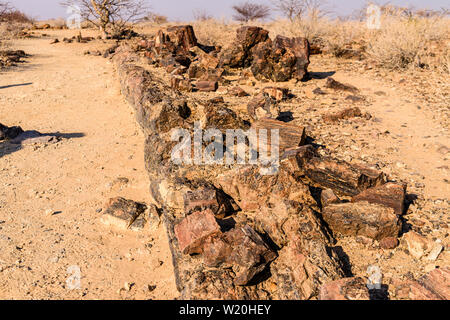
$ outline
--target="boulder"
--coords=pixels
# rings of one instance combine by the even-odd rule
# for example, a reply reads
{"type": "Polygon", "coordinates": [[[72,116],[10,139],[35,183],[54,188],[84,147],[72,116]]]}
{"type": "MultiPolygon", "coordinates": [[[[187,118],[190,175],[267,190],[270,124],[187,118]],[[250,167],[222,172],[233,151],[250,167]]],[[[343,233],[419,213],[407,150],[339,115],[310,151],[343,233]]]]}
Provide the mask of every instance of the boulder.
{"type": "Polygon", "coordinates": [[[259,27],[245,26],[238,29],[237,30],[236,40],[228,48],[224,50],[220,58],[220,66],[225,66],[233,68],[242,68],[249,67],[251,63],[252,59],[252,55],[251,51],[253,47],[259,43],[267,41],[269,38],[269,32],[259,27]]]}
{"type": "Polygon", "coordinates": [[[205,92],[215,92],[218,88],[218,82],[216,81],[198,81],[195,83],[195,87],[198,91],[205,92]]]}
{"type": "Polygon", "coordinates": [[[409,252],[414,258],[419,259],[430,251],[434,245],[432,241],[414,231],[410,231],[403,235],[402,240],[406,245],[409,252]]]}
{"type": "Polygon", "coordinates": [[[273,42],[269,41],[260,43],[252,50],[253,56],[251,67],[254,76],[259,80],[269,79],[276,82],[287,81],[291,79],[304,80],[308,74],[307,69],[309,65],[310,48],[307,38],[289,38],[281,36],[277,36],[273,42]]]}
{"type": "Polygon", "coordinates": [[[198,44],[197,39],[195,35],[193,27],[189,25],[182,25],[176,26],[169,27],[166,31],[160,30],[156,38],[155,42],[157,47],[174,47],[178,49],[180,49],[186,52],[190,49],[198,44]]]}
{"type": "Polygon", "coordinates": [[[241,88],[241,87],[236,86],[234,87],[228,91],[228,95],[229,94],[233,96],[240,97],[244,97],[249,95],[246,91],[241,88]]]}

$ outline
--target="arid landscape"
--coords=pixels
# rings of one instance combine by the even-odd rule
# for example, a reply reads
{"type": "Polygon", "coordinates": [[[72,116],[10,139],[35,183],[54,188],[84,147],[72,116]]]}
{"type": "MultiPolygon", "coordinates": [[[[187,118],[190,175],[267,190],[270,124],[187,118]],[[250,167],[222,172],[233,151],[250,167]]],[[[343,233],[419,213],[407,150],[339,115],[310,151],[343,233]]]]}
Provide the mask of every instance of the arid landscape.
{"type": "MultiPolygon", "coordinates": [[[[403,12],[400,8],[384,7],[380,30],[368,30],[365,20],[333,20],[314,14],[299,20],[227,22],[200,15],[196,21],[172,22],[157,16],[128,26],[119,35],[107,36],[92,25],[84,22],[81,29],[70,29],[61,21],[0,21],[0,299],[221,299],[340,300],[346,299],[445,300],[450,298],[449,212],[450,206],[450,81],[450,22],[446,13],[403,12]],[[274,174],[262,175],[259,165],[174,163],[170,155],[178,141],[172,140],[172,130],[182,128],[194,137],[196,122],[204,129],[244,130],[278,129],[280,161],[274,174]]],[[[251,153],[254,147],[248,138],[240,147],[251,153]]],[[[214,138],[214,145],[224,150],[220,135],[214,138]]],[[[201,139],[200,147],[210,144],[201,139]]]]}

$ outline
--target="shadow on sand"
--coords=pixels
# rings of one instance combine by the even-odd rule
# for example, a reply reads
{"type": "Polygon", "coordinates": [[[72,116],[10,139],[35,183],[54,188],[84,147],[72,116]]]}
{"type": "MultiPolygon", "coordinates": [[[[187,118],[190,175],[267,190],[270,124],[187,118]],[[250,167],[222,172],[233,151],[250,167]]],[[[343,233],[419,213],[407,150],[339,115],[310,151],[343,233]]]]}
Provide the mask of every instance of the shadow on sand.
{"type": "Polygon", "coordinates": [[[62,133],[58,132],[54,133],[41,133],[37,131],[32,130],[30,131],[26,131],[21,134],[15,138],[10,140],[0,141],[0,158],[9,154],[11,154],[22,149],[24,145],[39,144],[44,144],[55,143],[63,139],[67,139],[80,138],[86,135],[83,133],[62,133]]]}

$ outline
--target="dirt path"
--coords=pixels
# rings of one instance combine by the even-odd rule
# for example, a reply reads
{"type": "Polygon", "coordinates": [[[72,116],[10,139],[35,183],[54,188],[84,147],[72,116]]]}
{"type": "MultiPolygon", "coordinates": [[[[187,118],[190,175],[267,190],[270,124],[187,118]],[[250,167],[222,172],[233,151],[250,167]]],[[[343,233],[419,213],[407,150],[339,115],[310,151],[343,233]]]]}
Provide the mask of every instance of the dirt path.
{"type": "Polygon", "coordinates": [[[42,133],[61,133],[66,138],[55,144],[9,148],[0,145],[0,299],[172,299],[177,296],[167,241],[162,225],[155,233],[114,232],[97,220],[102,213],[97,212],[110,197],[122,196],[138,201],[147,201],[148,181],[143,162],[144,139],[138,128],[131,110],[121,96],[112,65],[102,57],[86,57],[82,55],[83,48],[72,45],[49,45],[50,40],[34,39],[16,42],[15,47],[33,55],[25,65],[0,74],[0,121],[8,126],[19,125],[25,130],[36,130],[42,133]],[[81,269],[81,290],[69,290],[66,284],[71,266],[81,269]],[[135,283],[130,290],[121,290],[126,282],[135,283]],[[115,180],[123,176],[130,181],[122,185],[115,180]],[[49,211],[58,213],[50,216],[49,211]]]}

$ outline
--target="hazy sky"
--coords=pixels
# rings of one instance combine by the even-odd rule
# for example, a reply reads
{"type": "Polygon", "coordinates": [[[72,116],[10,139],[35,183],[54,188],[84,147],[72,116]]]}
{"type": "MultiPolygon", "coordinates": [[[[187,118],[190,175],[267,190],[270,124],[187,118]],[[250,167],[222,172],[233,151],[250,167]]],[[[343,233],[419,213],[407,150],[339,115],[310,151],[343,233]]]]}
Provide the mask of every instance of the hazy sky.
{"type": "MultiPolygon", "coordinates": [[[[189,20],[193,19],[193,10],[199,9],[208,13],[218,18],[230,18],[232,14],[231,6],[244,0],[148,0],[148,3],[154,12],[167,16],[172,20],[189,20]]],[[[37,19],[62,18],[67,17],[66,10],[60,4],[61,0],[9,0],[9,2],[19,9],[37,19]]],[[[366,2],[366,0],[328,0],[329,6],[337,15],[351,14],[354,10],[362,7],[366,2]]],[[[389,3],[405,6],[412,6],[416,8],[431,9],[438,9],[442,7],[449,8],[449,0],[393,0],[389,3]]],[[[251,2],[270,4],[270,0],[254,0],[251,2]]],[[[376,3],[386,3],[389,1],[373,1],[376,3]]]]}

